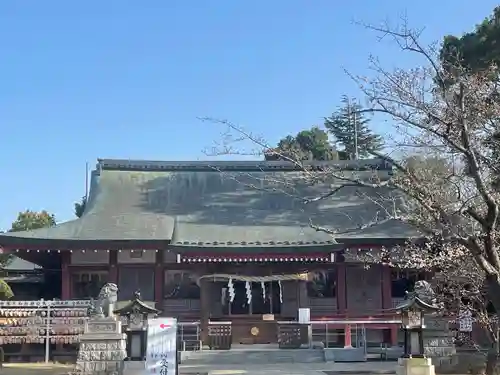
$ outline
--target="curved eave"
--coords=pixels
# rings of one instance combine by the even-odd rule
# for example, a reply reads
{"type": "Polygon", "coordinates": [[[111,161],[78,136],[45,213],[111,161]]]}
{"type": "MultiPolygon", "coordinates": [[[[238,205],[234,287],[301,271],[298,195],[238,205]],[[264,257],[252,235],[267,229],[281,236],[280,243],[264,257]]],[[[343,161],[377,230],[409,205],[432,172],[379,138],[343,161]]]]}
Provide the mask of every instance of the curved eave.
{"type": "Polygon", "coordinates": [[[302,253],[300,252],[308,253],[312,252],[323,253],[340,252],[346,247],[342,244],[330,243],[328,244],[292,245],[285,246],[281,244],[265,245],[258,245],[254,244],[245,246],[240,244],[231,245],[225,245],[221,244],[216,246],[212,244],[208,244],[204,246],[196,245],[184,245],[170,244],[169,249],[179,253],[180,254],[187,254],[206,253],[208,252],[221,254],[240,253],[248,253],[271,252],[277,254],[302,253]]]}
{"type": "Polygon", "coordinates": [[[132,301],[125,306],[121,308],[114,310],[114,314],[121,315],[125,315],[133,313],[137,313],[137,312],[145,314],[157,314],[161,313],[161,311],[154,308],[141,301],[132,301]],[[138,306],[140,310],[135,310],[133,306],[138,306]]]}
{"type": "Polygon", "coordinates": [[[439,307],[429,304],[422,300],[418,297],[414,297],[414,298],[406,300],[405,299],[402,303],[395,307],[396,310],[401,311],[408,309],[410,309],[415,306],[422,310],[433,311],[439,311],[439,307]]]}
{"type": "Polygon", "coordinates": [[[139,248],[144,249],[171,249],[181,253],[185,252],[210,251],[222,252],[245,251],[273,251],[286,253],[292,251],[339,251],[351,247],[378,247],[403,245],[409,241],[417,243],[425,239],[393,238],[337,238],[337,241],[332,241],[320,243],[310,243],[302,244],[294,243],[284,244],[284,242],[243,244],[239,243],[205,243],[193,242],[172,244],[170,240],[132,239],[107,239],[103,238],[93,239],[71,239],[26,237],[15,235],[2,235],[0,237],[0,248],[27,250],[70,250],[83,249],[110,250],[133,249],[139,248]]]}
{"type": "Polygon", "coordinates": [[[165,217],[161,220],[155,215],[143,215],[129,214],[113,215],[87,214],[80,218],[59,224],[55,226],[28,231],[11,232],[0,234],[0,247],[27,249],[45,248],[58,249],[76,249],[80,248],[107,249],[115,249],[126,248],[134,244],[154,244],[156,248],[167,245],[170,241],[173,228],[173,219],[165,217]]]}
{"type": "Polygon", "coordinates": [[[205,252],[207,251],[220,253],[243,252],[252,252],[271,251],[277,253],[304,252],[339,252],[351,247],[356,248],[393,246],[402,245],[408,242],[410,238],[373,238],[362,237],[358,238],[336,238],[336,241],[331,241],[312,243],[286,243],[282,242],[268,243],[255,243],[249,244],[233,243],[229,244],[225,243],[206,243],[192,242],[180,244],[178,243],[171,243],[169,249],[174,250],[180,253],[188,253],[205,252]]]}
{"type": "Polygon", "coordinates": [[[352,246],[354,247],[358,247],[381,246],[379,247],[388,246],[392,246],[403,245],[409,241],[416,243],[420,242],[422,240],[420,239],[405,237],[386,237],[388,238],[380,237],[361,237],[352,237],[344,238],[338,237],[336,238],[337,242],[342,244],[344,247],[348,247],[352,246]]]}
{"type": "Polygon", "coordinates": [[[48,249],[57,250],[87,249],[108,250],[133,249],[135,248],[148,249],[159,249],[166,248],[170,242],[169,240],[156,240],[134,239],[84,239],[70,239],[48,238],[16,237],[18,236],[0,236],[0,247],[9,249],[36,250],[44,250],[48,249]]]}

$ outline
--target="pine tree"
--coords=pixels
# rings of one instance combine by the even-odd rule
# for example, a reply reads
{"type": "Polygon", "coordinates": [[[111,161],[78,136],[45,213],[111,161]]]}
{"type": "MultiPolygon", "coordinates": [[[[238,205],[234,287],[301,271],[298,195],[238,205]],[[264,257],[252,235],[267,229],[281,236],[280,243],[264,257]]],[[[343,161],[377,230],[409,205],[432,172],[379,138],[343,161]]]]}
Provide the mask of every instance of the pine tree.
{"type": "Polygon", "coordinates": [[[340,146],[339,153],[343,151],[347,159],[356,159],[356,140],[357,142],[357,153],[359,158],[366,158],[371,156],[370,151],[381,151],[384,146],[383,138],[380,135],[374,134],[368,126],[370,120],[366,118],[358,112],[363,108],[345,95],[342,99],[342,106],[329,117],[325,118],[325,126],[330,134],[334,136],[336,145],[340,146]]]}

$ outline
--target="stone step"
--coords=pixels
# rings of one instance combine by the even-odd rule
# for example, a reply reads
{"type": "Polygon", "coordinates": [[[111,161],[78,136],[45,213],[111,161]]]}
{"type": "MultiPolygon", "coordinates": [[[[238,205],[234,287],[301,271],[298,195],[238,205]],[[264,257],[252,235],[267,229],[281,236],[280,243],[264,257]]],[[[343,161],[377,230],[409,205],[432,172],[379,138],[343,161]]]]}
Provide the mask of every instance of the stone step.
{"type": "Polygon", "coordinates": [[[208,350],[193,352],[183,352],[181,355],[181,363],[184,365],[212,365],[235,364],[265,364],[288,363],[318,363],[325,362],[324,353],[322,349],[274,349],[264,350],[208,350]]]}

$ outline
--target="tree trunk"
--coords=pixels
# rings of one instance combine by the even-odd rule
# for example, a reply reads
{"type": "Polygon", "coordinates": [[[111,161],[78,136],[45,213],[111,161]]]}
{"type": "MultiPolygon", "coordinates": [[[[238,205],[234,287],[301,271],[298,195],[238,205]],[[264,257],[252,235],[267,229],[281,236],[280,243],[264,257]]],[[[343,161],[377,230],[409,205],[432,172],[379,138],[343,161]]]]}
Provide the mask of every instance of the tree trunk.
{"type": "Polygon", "coordinates": [[[488,296],[490,300],[493,305],[498,316],[500,317],[500,279],[496,276],[498,275],[491,275],[486,277],[486,279],[488,290],[488,296]]]}
{"type": "Polygon", "coordinates": [[[499,362],[498,347],[497,349],[495,344],[495,347],[488,351],[487,357],[486,360],[485,375],[496,375],[497,373],[496,369],[499,362]]]}
{"type": "MultiPolygon", "coordinates": [[[[493,375],[497,373],[496,369],[498,364],[500,360],[500,356],[499,327],[497,326],[492,338],[492,343],[487,355],[486,366],[485,371],[485,375],[493,375]]],[[[500,321],[500,279],[495,275],[487,276],[486,278],[488,289],[488,296],[495,309],[498,318],[500,321]]]]}

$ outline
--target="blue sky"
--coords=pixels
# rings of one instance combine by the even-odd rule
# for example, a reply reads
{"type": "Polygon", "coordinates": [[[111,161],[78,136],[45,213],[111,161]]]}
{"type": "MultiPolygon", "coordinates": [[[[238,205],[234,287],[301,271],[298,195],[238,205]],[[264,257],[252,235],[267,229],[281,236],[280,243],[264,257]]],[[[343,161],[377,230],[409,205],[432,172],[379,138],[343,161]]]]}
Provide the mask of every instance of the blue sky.
{"type": "Polygon", "coordinates": [[[0,166],[3,178],[0,184],[0,229],[8,229],[18,212],[26,209],[51,211],[60,222],[73,218],[73,203],[85,193],[85,162],[93,166],[98,157],[167,160],[204,159],[202,150],[218,139],[222,127],[197,121],[197,117],[209,116],[229,119],[263,136],[272,143],[281,137],[322,122],[321,118],[334,111],[342,94],[358,95],[357,87],[344,75],[343,66],[356,73],[366,73],[368,54],[381,55],[387,64],[408,66],[418,62],[400,53],[387,42],[378,42],[375,35],[352,22],[358,20],[376,24],[387,19],[395,23],[405,11],[413,26],[425,26],[424,41],[440,40],[444,34],[458,34],[468,31],[490,13],[496,4],[493,0],[471,2],[464,0],[417,1],[259,0],[248,1],[212,0],[108,0],[104,1],[2,0],[0,5],[0,132],[2,140],[0,166]]]}

